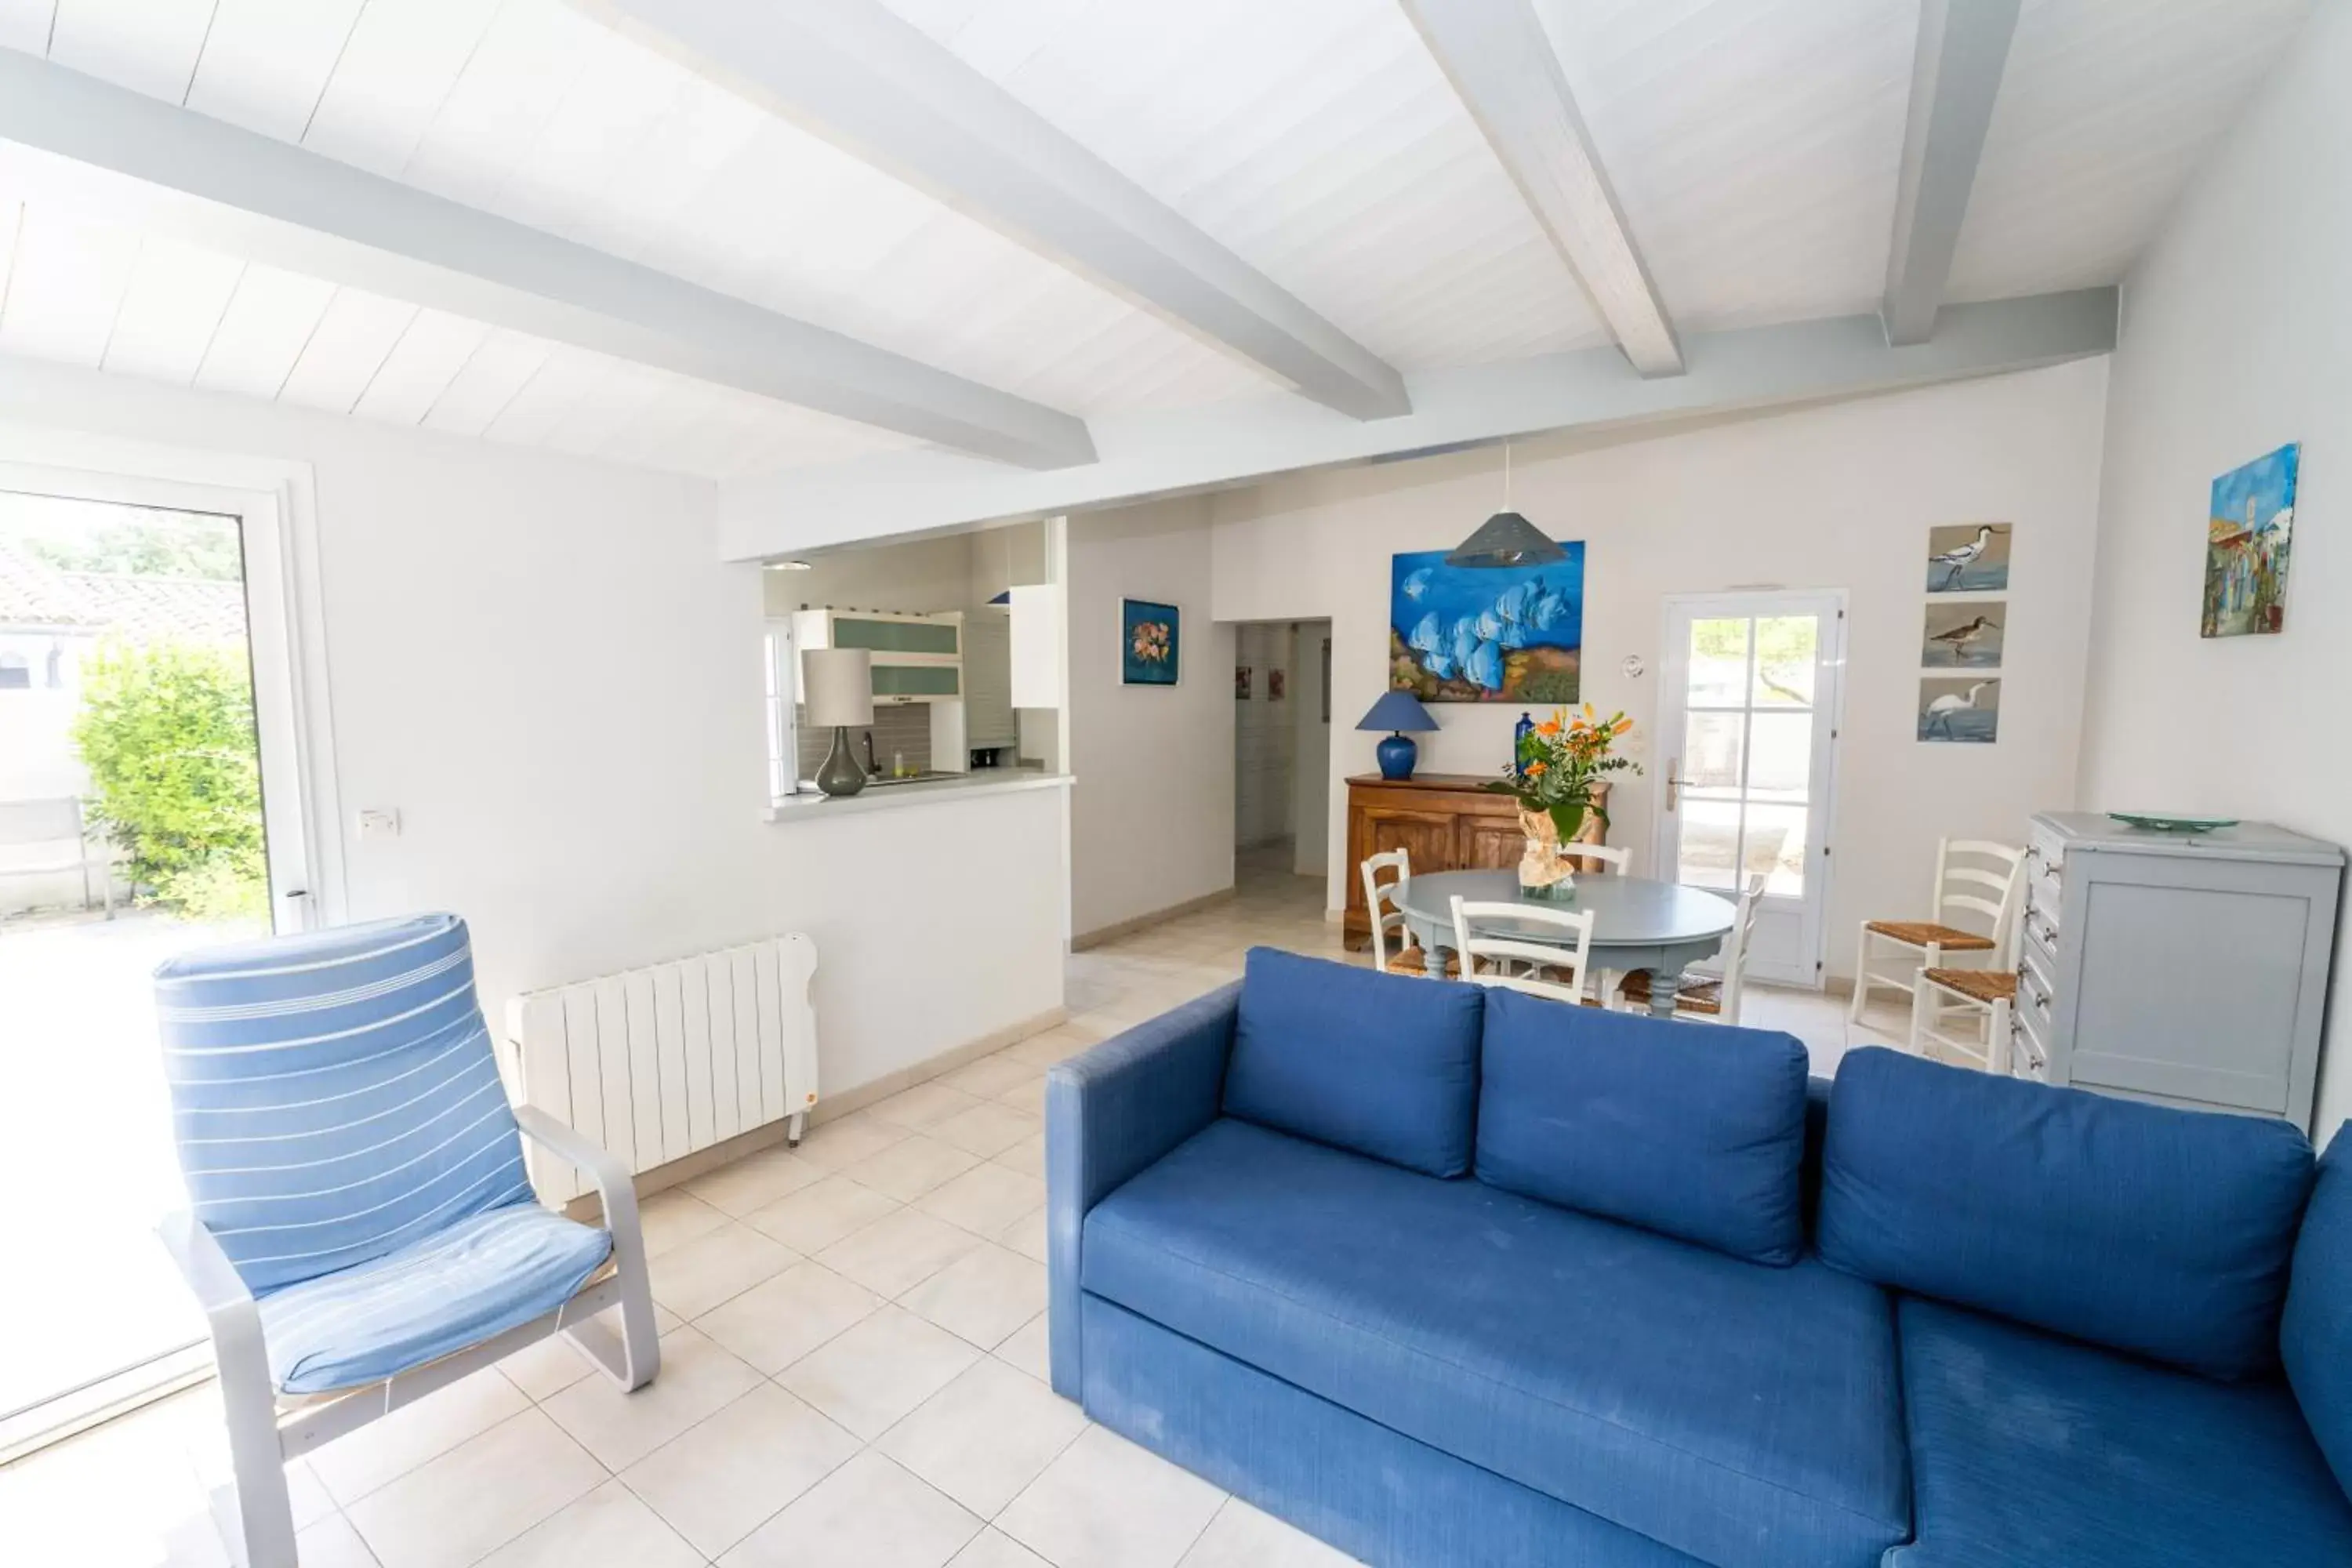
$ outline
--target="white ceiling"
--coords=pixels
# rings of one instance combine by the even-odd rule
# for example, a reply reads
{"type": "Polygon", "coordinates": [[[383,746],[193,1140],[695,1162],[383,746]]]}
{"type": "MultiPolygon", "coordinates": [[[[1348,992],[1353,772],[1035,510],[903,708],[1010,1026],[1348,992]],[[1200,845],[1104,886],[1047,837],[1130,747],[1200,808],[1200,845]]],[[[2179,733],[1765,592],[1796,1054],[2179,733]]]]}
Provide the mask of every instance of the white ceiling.
{"type": "MultiPolygon", "coordinates": [[[[0,42],[1087,418],[1263,397],[1278,384],[1264,371],[553,0],[0,0],[0,42]]],[[[1407,375],[1608,342],[1608,333],[1395,0],[887,0],[895,11],[1407,375]]],[[[909,447],[910,438],[182,243],[0,173],[0,351],[459,433],[725,478],[909,447]]],[[[1690,331],[1871,311],[1884,286],[1917,10],[1908,0],[1537,0],[1628,222],[1676,326],[1690,331]]],[[[2116,280],[2305,16],[2308,0],[2026,0],[1954,267],[1952,298],[2003,298],[2116,280]]]]}

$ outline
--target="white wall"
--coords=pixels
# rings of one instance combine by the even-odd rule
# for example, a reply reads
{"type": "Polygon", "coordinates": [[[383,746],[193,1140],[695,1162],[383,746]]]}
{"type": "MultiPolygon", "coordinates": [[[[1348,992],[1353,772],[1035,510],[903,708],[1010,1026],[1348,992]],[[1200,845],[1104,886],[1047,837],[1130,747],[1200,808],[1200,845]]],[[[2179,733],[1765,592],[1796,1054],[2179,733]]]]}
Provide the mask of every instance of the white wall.
{"type": "Polygon", "coordinates": [[[400,838],[343,845],[350,919],[446,907],[472,923],[483,1002],[495,1025],[509,994],[784,930],[810,931],[821,952],[816,988],[825,1089],[835,1093],[1061,1005],[1061,792],[1023,793],[787,826],[763,823],[760,569],[716,563],[711,487],[698,481],[16,361],[0,360],[0,426],[53,426],[205,452],[296,459],[312,467],[340,798],[345,810],[393,805],[404,820],[400,838]]]}
{"type": "MultiPolygon", "coordinates": [[[[2021,842],[2028,814],[2074,798],[2105,374],[2098,361],[1715,426],[1593,449],[1532,442],[1516,446],[1514,505],[1556,536],[1587,542],[1583,694],[1599,707],[1633,714],[1646,775],[1616,792],[1612,837],[1649,867],[1656,764],[1674,751],[1647,735],[1656,712],[1663,596],[1769,585],[1850,591],[1849,668],[1834,822],[1829,972],[1850,973],[1852,931],[1859,919],[1921,911],[1937,836],[1969,834],[2021,842]],[[1930,525],[1981,519],[2012,521],[2015,553],[2000,742],[1991,747],[1919,743],[1915,738],[1926,539],[1930,525]],[[1640,654],[1650,673],[1630,681],[1619,669],[1626,654],[1640,654]]],[[[1391,554],[1454,544],[1501,503],[1499,453],[1486,451],[1291,479],[1215,499],[1213,612],[1222,619],[1331,617],[1335,637],[1327,890],[1333,908],[1344,899],[1344,776],[1372,770],[1374,737],[1351,727],[1384,688],[1391,554]]],[[[1516,706],[1439,707],[1440,732],[1419,737],[1423,771],[1489,774],[1507,761],[1516,706]]]]}
{"type": "Polygon", "coordinates": [[[1068,524],[1069,731],[1072,757],[1072,929],[1077,937],[1227,889],[1234,885],[1234,629],[1215,625],[1211,606],[1209,512],[1206,499],[1189,498],[1072,517],[1068,524]],[[1180,684],[1172,688],[1122,686],[1119,679],[1120,601],[1124,596],[1174,604],[1181,610],[1180,684]]]}
{"type": "MultiPolygon", "coordinates": [[[[2229,142],[2194,184],[2126,282],[2122,334],[2112,374],[2081,798],[2084,806],[2207,813],[2268,820],[2338,843],[2352,843],[2352,537],[2344,477],[2352,461],[2352,7],[2322,5],[2229,142]],[[2291,440],[2305,444],[2282,634],[2202,640],[2199,622],[2210,483],[2215,476],[2291,440]]],[[[2323,1059],[2314,1128],[2324,1137],[2352,1115],[2352,1062],[2336,1044],[2323,1059]]],[[[2352,964],[2339,945],[2330,1014],[2339,1043],[2352,1005],[2352,964]]]]}

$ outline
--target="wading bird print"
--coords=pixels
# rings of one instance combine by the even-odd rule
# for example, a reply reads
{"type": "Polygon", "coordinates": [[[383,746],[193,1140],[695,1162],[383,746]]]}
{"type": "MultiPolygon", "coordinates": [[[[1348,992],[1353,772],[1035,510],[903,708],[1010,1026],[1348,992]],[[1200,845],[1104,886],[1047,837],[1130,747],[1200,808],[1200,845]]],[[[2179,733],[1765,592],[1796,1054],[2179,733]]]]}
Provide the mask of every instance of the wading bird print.
{"type": "Polygon", "coordinates": [[[1974,541],[1930,557],[1930,568],[1943,568],[1948,574],[1940,587],[1948,590],[1958,584],[1967,567],[1974,563],[1987,550],[1996,531],[1992,525],[1981,525],[1974,541]]]}

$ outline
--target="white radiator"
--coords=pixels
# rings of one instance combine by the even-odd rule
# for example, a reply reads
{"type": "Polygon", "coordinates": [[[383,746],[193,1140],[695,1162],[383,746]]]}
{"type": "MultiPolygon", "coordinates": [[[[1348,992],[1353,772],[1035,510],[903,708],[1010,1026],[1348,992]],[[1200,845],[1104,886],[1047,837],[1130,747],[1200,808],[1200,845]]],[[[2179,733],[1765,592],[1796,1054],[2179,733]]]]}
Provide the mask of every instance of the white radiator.
{"type": "MultiPolygon", "coordinates": [[[[773,1122],[805,1113],[819,1100],[815,1020],[807,990],[817,959],[812,940],[796,933],[517,996],[507,1006],[507,1044],[516,1094],[599,1142],[640,1173],[773,1122]]],[[[592,1189],[573,1166],[524,1141],[530,1176],[542,1201],[559,1204],[592,1189]]]]}

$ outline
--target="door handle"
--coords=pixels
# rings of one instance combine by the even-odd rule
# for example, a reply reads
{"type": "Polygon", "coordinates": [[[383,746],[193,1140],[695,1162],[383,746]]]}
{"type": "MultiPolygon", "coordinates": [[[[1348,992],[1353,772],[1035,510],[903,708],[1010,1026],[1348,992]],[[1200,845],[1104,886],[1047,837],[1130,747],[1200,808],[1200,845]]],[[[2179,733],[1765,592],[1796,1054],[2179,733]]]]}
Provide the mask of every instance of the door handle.
{"type": "Polygon", "coordinates": [[[1679,758],[1675,757],[1669,760],[1664,781],[1666,791],[1664,810],[1670,814],[1675,811],[1678,805],[1678,793],[1683,782],[1677,777],[1679,758]]]}

